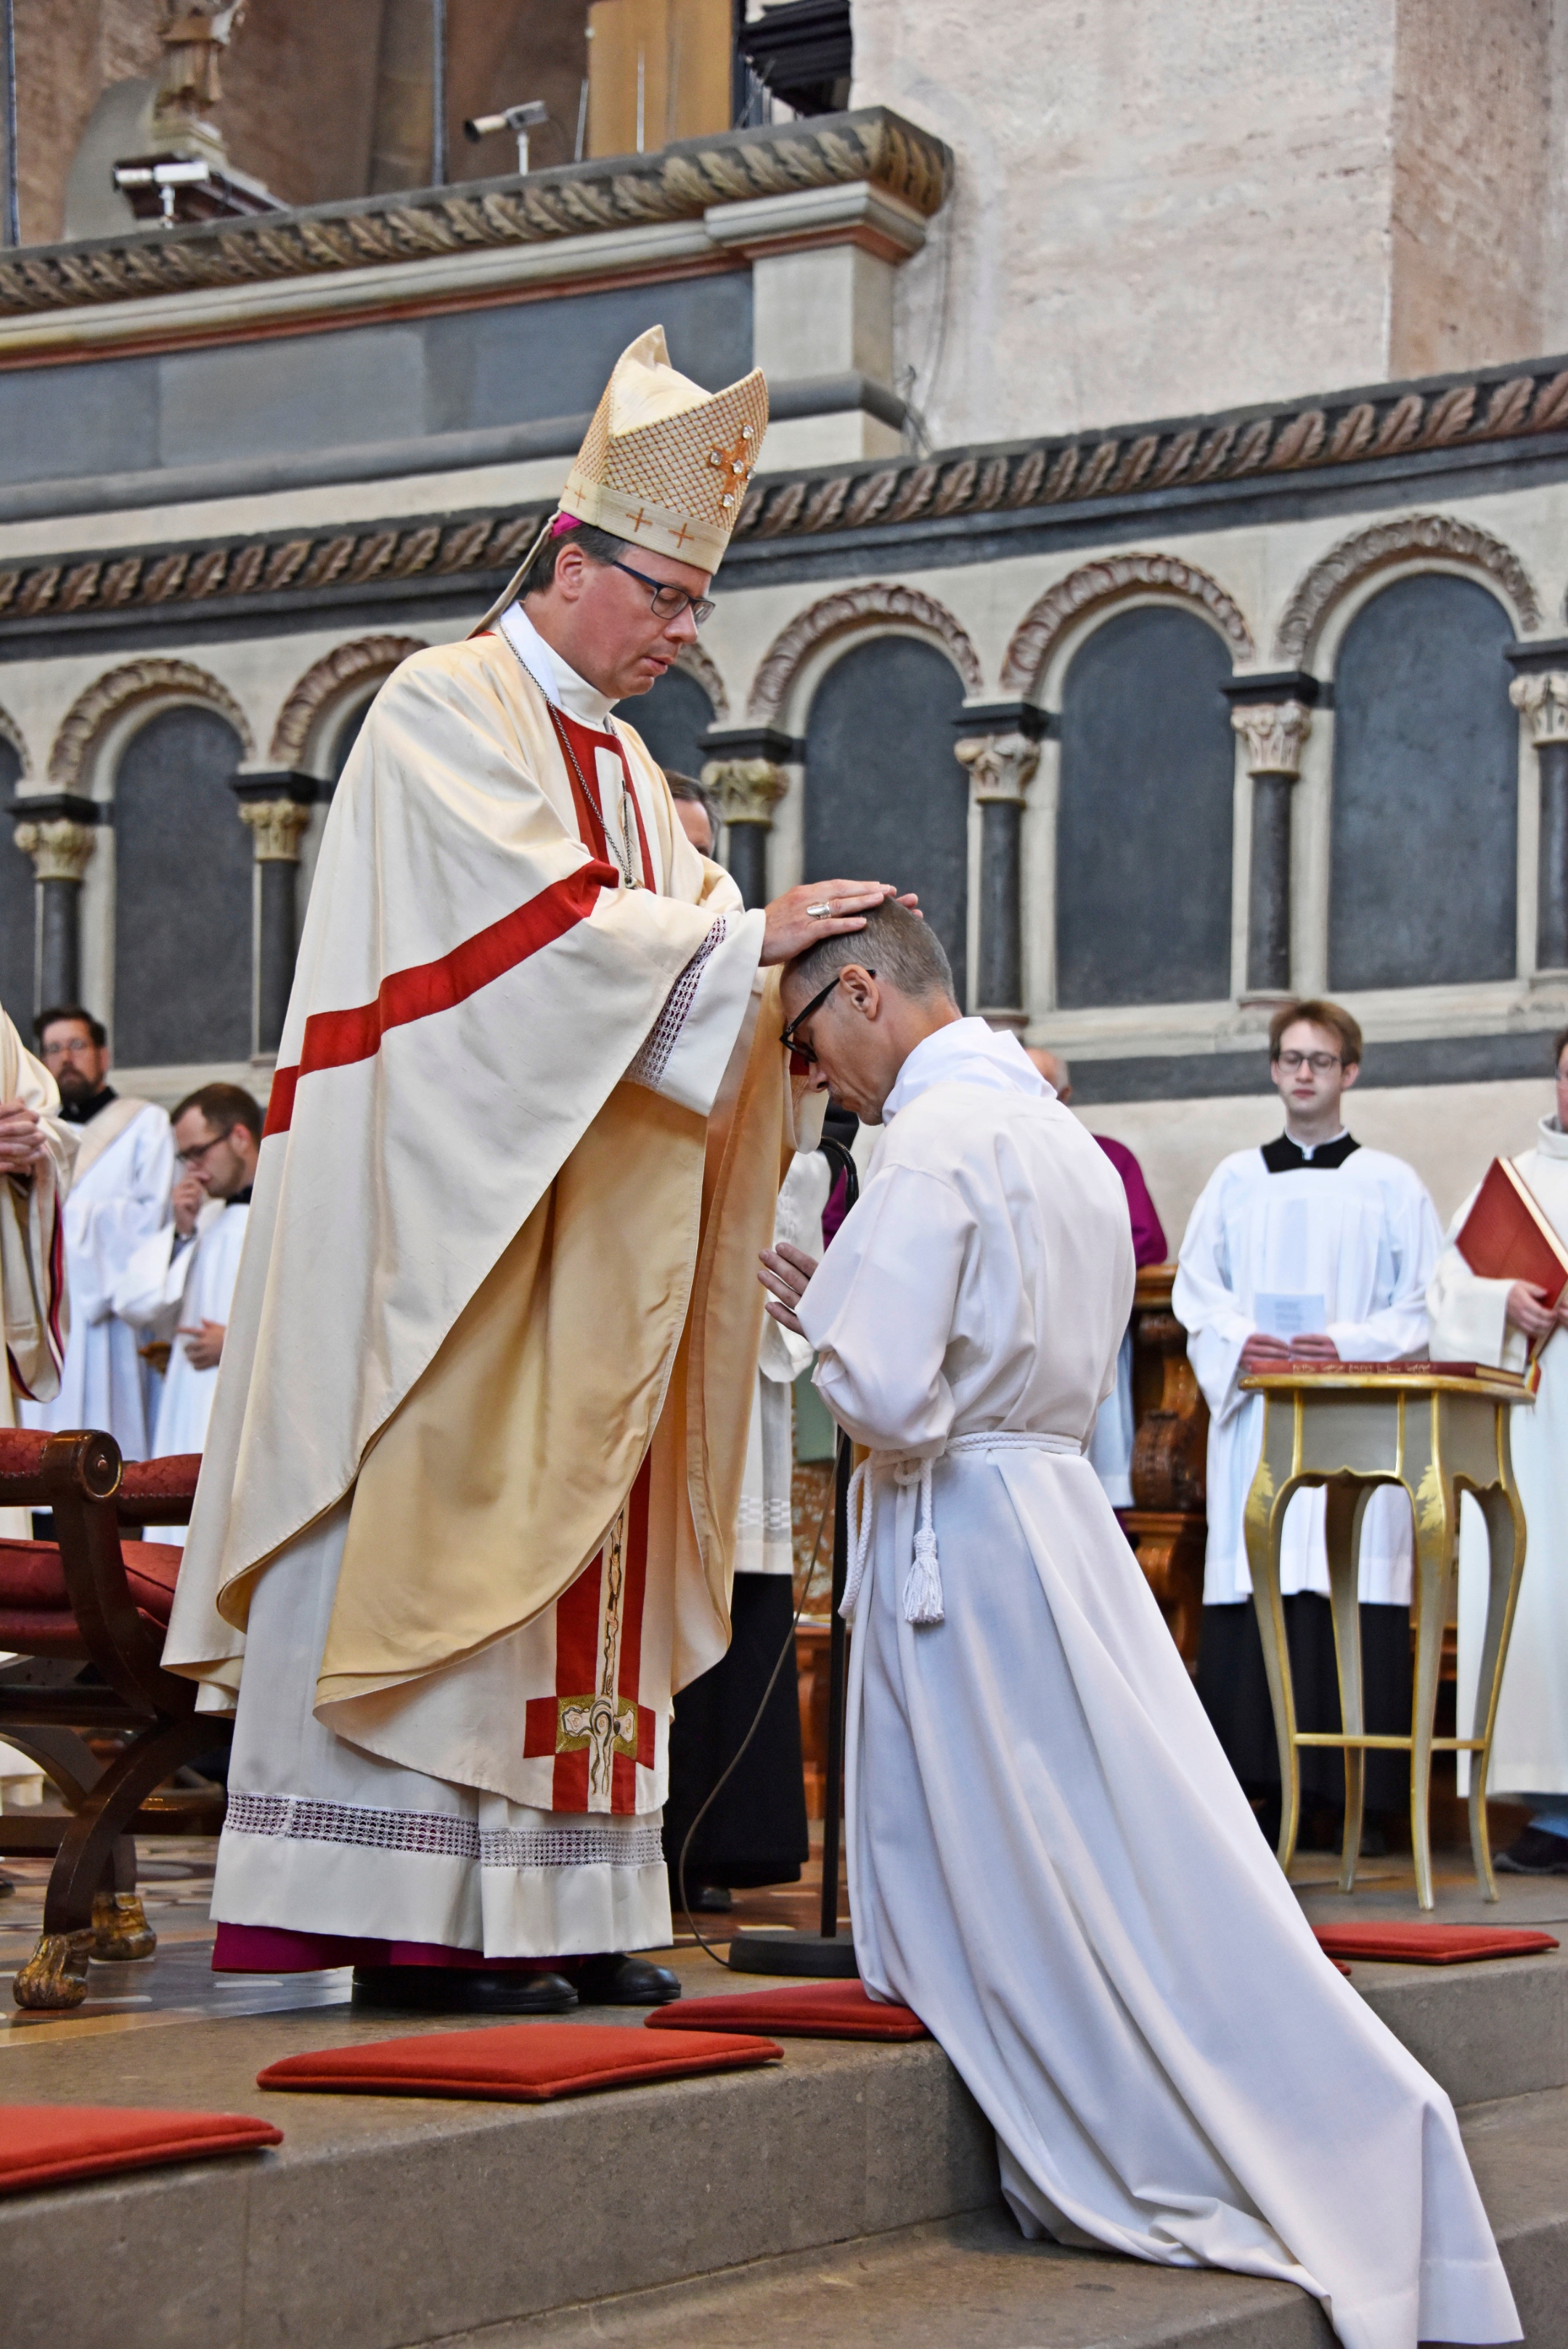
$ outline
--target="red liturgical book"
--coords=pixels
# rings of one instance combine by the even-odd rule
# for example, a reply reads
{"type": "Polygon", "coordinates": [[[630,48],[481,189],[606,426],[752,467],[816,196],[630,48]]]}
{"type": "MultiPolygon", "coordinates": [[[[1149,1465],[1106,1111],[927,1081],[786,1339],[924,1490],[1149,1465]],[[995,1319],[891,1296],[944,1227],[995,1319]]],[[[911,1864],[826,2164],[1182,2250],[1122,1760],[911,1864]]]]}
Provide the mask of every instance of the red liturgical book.
{"type": "Polygon", "coordinates": [[[1508,1159],[1496,1158],[1490,1165],[1456,1243],[1469,1268],[1480,1278],[1529,1281],[1544,1292],[1545,1302],[1554,1306],[1568,1285],[1568,1250],[1540,1207],[1524,1179],[1508,1159]]]}

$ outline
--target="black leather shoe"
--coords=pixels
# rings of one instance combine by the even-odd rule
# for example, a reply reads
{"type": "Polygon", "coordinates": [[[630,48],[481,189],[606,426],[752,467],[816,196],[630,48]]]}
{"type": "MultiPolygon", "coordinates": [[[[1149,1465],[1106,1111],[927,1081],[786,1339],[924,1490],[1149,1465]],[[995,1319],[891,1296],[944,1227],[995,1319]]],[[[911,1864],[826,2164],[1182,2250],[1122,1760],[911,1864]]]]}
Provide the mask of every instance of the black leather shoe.
{"type": "Polygon", "coordinates": [[[1511,1846],[1495,1856],[1494,1868],[1501,1872],[1531,1876],[1568,1875],[1568,1838],[1531,1826],[1526,1827],[1511,1846]]]}
{"type": "Polygon", "coordinates": [[[411,1965],[361,1967],[354,1969],[351,2004],[355,2012],[393,2012],[449,2014],[530,2016],[569,2013],[579,2004],[577,1991],[560,1974],[504,1968],[475,1968],[411,1965]]]}
{"type": "Polygon", "coordinates": [[[607,1953],[584,1960],[577,1972],[577,1995],[585,2005],[658,2006],[679,1999],[682,1994],[680,1982],[675,1971],[631,1955],[607,1953]]]}

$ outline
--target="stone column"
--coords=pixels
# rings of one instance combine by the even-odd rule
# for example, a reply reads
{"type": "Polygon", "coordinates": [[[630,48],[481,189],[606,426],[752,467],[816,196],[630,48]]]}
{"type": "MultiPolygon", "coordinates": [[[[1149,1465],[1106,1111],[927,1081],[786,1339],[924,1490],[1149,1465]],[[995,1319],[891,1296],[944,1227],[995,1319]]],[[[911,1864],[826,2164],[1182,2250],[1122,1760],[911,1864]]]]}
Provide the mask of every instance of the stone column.
{"type": "Polygon", "coordinates": [[[231,785],[240,799],[239,818],[251,830],[259,885],[256,955],[254,1050],[258,1054],[275,1053],[281,1038],[292,985],[298,936],[297,870],[300,859],[300,836],[308,824],[316,787],[314,778],[285,772],[241,777],[231,785]]]}
{"type": "Polygon", "coordinates": [[[974,992],[978,1013],[994,1024],[1022,1029],[1028,1019],[1023,996],[1022,821],[1027,792],[1039,763],[1041,740],[1047,729],[1045,713],[1026,703],[969,708],[961,714],[955,754],[969,774],[971,798],[980,810],[981,825],[977,961],[974,992]]]}
{"type": "Polygon", "coordinates": [[[703,738],[702,747],[712,754],[701,769],[701,781],[718,796],[725,830],[725,861],[749,910],[768,903],[766,852],[774,809],[788,790],[788,779],[784,768],[798,750],[792,739],[772,728],[711,730],[703,738]]]}
{"type": "Polygon", "coordinates": [[[1537,968],[1542,971],[1568,969],[1568,668],[1519,674],[1510,685],[1511,700],[1528,719],[1539,771],[1540,806],[1537,920],[1537,968]]]}
{"type": "Polygon", "coordinates": [[[1321,695],[1317,679],[1293,673],[1287,676],[1234,679],[1225,689],[1231,705],[1231,724],[1243,743],[1247,767],[1253,782],[1246,983],[1249,995],[1285,994],[1291,987],[1292,788],[1300,777],[1303,750],[1312,725],[1312,706],[1321,695]]]}
{"type": "Polygon", "coordinates": [[[16,800],[9,811],[17,819],[15,836],[17,848],[31,858],[39,885],[38,1009],[78,1000],[80,991],[80,896],[84,872],[96,845],[96,826],[102,813],[94,802],[69,793],[16,800]]]}

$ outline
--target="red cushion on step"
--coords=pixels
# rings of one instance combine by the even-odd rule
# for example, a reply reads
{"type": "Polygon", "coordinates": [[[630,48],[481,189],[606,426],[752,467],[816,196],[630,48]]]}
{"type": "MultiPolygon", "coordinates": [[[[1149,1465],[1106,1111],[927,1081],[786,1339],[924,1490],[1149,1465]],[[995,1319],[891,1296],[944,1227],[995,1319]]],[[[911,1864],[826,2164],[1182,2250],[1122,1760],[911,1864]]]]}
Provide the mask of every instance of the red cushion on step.
{"type": "Polygon", "coordinates": [[[1444,1925],[1437,1923],[1370,1921],[1359,1924],[1315,1927],[1314,1931],[1321,1947],[1333,1958],[1431,1964],[1450,1964],[1551,1951],[1560,1946],[1556,1939],[1542,1930],[1485,1926],[1444,1925]]]}
{"type": "MultiPolygon", "coordinates": [[[[58,1546],[47,1541],[0,1540],[0,1612],[28,1618],[38,1614],[71,1611],[58,1546]]],[[[178,1546],[128,1541],[120,1544],[130,1590],[140,1612],[160,1627],[167,1625],[183,1552],[178,1546]]]]}
{"type": "Polygon", "coordinates": [[[80,2106],[0,2106],[0,2193],[14,2193],[114,2172],[279,2145],[282,2132],[263,2120],[242,2115],[80,2106]]]}
{"type": "Polygon", "coordinates": [[[651,2013],[645,2018],[647,2027],[664,2031],[695,2027],[723,2031],[763,2030],[783,2036],[907,2041],[929,2037],[926,2028],[908,2006],[871,2001],[860,1982],[832,1981],[675,2002],[651,2013]]]}
{"type": "Polygon", "coordinates": [[[769,2039],[688,2031],[654,2044],[632,2027],[535,2022],[488,2026],[327,2049],[282,2059],[256,2075],[262,2088],[535,2103],[643,2083],[749,2067],[781,2059],[783,2051],[769,2039]]]}

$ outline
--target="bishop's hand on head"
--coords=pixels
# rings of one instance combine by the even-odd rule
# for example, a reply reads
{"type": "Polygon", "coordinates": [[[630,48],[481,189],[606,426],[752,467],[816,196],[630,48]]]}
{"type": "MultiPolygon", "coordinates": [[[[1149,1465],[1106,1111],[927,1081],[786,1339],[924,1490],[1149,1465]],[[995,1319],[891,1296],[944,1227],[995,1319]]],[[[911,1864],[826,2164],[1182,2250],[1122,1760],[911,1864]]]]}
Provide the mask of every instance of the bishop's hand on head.
{"type": "Polygon", "coordinates": [[[805,1335],[794,1312],[815,1269],[819,1261],[788,1241],[781,1241],[776,1247],[761,1252],[759,1279],[766,1290],[765,1310],[785,1327],[802,1336],[805,1335]]]}
{"type": "Polygon", "coordinates": [[[893,896],[913,912],[919,912],[918,898],[912,894],[900,895],[892,884],[837,879],[800,885],[784,893],[766,906],[763,945],[759,961],[764,966],[786,962],[826,936],[863,928],[865,914],[893,896]]]}

